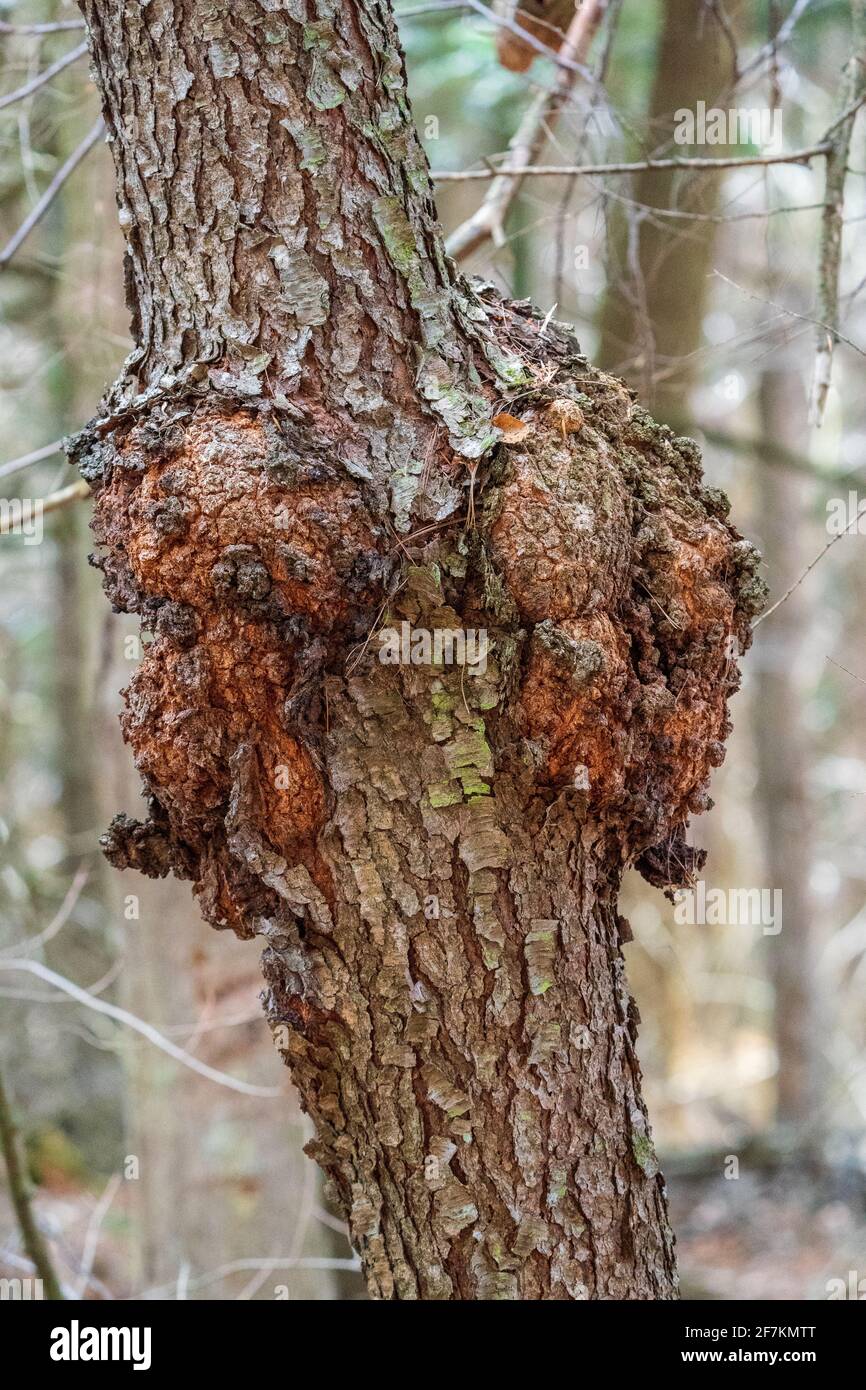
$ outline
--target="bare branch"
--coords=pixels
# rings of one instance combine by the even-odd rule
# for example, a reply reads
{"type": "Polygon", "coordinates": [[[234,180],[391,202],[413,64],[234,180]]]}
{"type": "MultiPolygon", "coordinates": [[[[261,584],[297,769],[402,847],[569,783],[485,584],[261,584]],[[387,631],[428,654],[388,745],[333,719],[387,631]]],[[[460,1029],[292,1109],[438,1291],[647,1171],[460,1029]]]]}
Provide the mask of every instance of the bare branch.
{"type": "MultiPolygon", "coordinates": [[[[13,1268],[18,1268],[31,1273],[35,1272],[35,1267],[30,1259],[19,1254],[5,1246],[0,1251],[0,1263],[11,1264],[13,1268]]],[[[103,1299],[107,1301],[114,1301],[114,1294],[99,1278],[91,1274],[88,1285],[103,1299]]],[[[78,1267],[70,1251],[66,1249],[58,1251],[65,1264],[69,1265],[77,1272],[78,1267]]],[[[67,1286],[64,1282],[63,1287],[65,1297],[67,1286]]]]}
{"type": "Polygon", "coordinates": [[[844,194],[851,139],[857,112],[866,97],[866,0],[851,0],[852,22],[855,51],[846,66],[842,92],[842,112],[828,132],[829,148],[826,161],[825,206],[822,221],[818,285],[819,318],[823,321],[817,339],[809,407],[809,424],[820,426],[823,419],[830,387],[834,346],[838,338],[839,306],[839,279],[844,219],[844,194]]]}
{"type": "Polygon", "coordinates": [[[780,48],[789,40],[797,23],[808,8],[812,0],[797,0],[788,16],[770,41],[763,46],[755,56],[739,72],[738,81],[749,75],[768,61],[774,61],[780,48]]]}
{"type": "MultiPolygon", "coordinates": [[[[223,1279],[232,1274],[253,1270],[297,1269],[316,1270],[343,1270],[351,1272],[361,1272],[361,1263],[357,1257],[324,1257],[310,1256],[297,1258],[272,1256],[261,1258],[241,1258],[222,1265],[204,1274],[191,1278],[188,1283],[189,1289],[200,1289],[223,1279]]],[[[146,1290],[141,1296],[145,1298],[163,1298],[175,1288],[175,1284],[167,1284],[146,1290]]]]}
{"type": "Polygon", "coordinates": [[[20,88],[0,98],[0,110],[4,109],[13,104],[33,94],[58,74],[88,52],[88,43],[84,41],[34,77],[20,88]]]}
{"type": "Polygon", "coordinates": [[[91,1215],[87,1230],[81,1259],[76,1297],[79,1301],[83,1299],[90,1281],[98,1246],[100,1232],[107,1213],[121,1185],[122,1179],[120,1173],[114,1173],[109,1179],[91,1215]]]}
{"type": "Polygon", "coordinates": [[[808,565],[798,578],[774,604],[752,622],[753,629],[774,613],[799,587],[824,556],[840,539],[854,528],[862,518],[862,514],[858,508],[854,516],[847,526],[840,532],[832,537],[808,565]]]}
{"type": "Polygon", "coordinates": [[[866,102],[866,91],[862,90],[836,118],[825,133],[824,140],[829,142],[842,125],[855,115],[866,102]]]}
{"type": "MultiPolygon", "coordinates": [[[[567,72],[583,76],[592,82],[593,76],[583,62],[584,55],[580,52],[575,44],[570,44],[566,35],[564,41],[559,31],[554,31],[561,45],[558,51],[537,38],[529,31],[518,25],[514,19],[496,13],[480,0],[467,0],[468,6],[476,13],[483,16],[496,26],[512,33],[523,43],[548,59],[567,72]]],[[[589,15],[595,9],[604,8],[604,3],[600,7],[592,0],[588,0],[585,10],[589,15]]],[[[575,28],[576,21],[581,17],[577,12],[570,28],[575,28]]]]}
{"type": "Polygon", "coordinates": [[[77,501],[87,499],[90,495],[90,487],[82,478],[74,483],[51,494],[42,500],[42,509],[43,515],[65,507],[77,501]]]}
{"type": "MultiPolygon", "coordinates": [[[[571,91],[575,66],[569,56],[573,54],[580,60],[581,70],[592,40],[606,7],[607,0],[590,0],[576,12],[560,49],[560,57],[570,58],[566,71],[560,71],[553,92],[541,92],[524,115],[504,162],[493,175],[490,170],[478,171],[477,176],[494,180],[481,205],[474,214],[456,229],[448,239],[447,251],[458,260],[466,258],[491,238],[497,246],[503,242],[503,225],[509,209],[522,184],[524,175],[532,166],[571,91]]],[[[516,26],[521,40],[529,41],[533,36],[516,26]]],[[[478,7],[478,0],[473,0],[473,8],[478,7]]]]}
{"type": "Polygon", "coordinates": [[[347,1241],[350,1239],[348,1226],[346,1222],[333,1215],[324,1208],[315,1203],[312,1208],[312,1213],[313,1217],[328,1228],[345,1237],[347,1241]]]}
{"type": "Polygon", "coordinates": [[[80,867],[77,871],[58,910],[49,925],[36,936],[27,937],[0,950],[0,955],[15,954],[23,950],[30,952],[50,940],[61,930],[68,920],[89,877],[88,869],[80,867]]]}
{"type": "Polygon", "coordinates": [[[562,29],[537,15],[529,16],[534,26],[548,31],[551,36],[551,46],[534,41],[532,36],[516,24],[516,17],[528,14],[518,5],[509,17],[498,14],[487,6],[467,0],[435,0],[434,3],[423,4],[407,9],[393,11],[397,20],[432,16],[451,12],[472,10],[498,28],[505,29],[519,36],[521,41],[553,61],[557,61],[557,51],[565,35],[562,29]]]}
{"type": "MultiPolygon", "coordinates": [[[[579,157],[584,157],[589,135],[589,123],[602,103],[607,76],[624,0],[609,0],[606,12],[606,28],[602,50],[597,62],[595,76],[597,84],[590,103],[590,110],[583,122],[583,126],[576,147],[579,157]]],[[[553,287],[555,302],[560,302],[564,295],[565,280],[566,228],[569,208],[579,181],[577,174],[568,178],[559,201],[556,217],[556,270],[553,287]]]]}
{"type": "Polygon", "coordinates": [[[7,477],[33,464],[54,456],[63,452],[63,439],[58,439],[27,454],[4,464],[0,467],[0,479],[7,477]]]}
{"type": "Polygon", "coordinates": [[[91,149],[104,134],[104,122],[101,116],[89,133],[54,176],[42,196],[0,254],[0,270],[4,269],[48,209],[68,179],[91,149]]]}
{"type": "Polygon", "coordinates": [[[25,1248],[43,1284],[45,1293],[50,1300],[58,1301],[63,1299],[60,1283],[54,1269],[48,1248],[39,1229],[31,1206],[28,1179],[19,1148],[18,1138],[5,1088],[2,1070],[0,1068],[0,1142],[7,1170],[9,1189],[25,1248]]]}
{"type": "Polygon", "coordinates": [[[793,310],[772,300],[753,293],[718,270],[714,270],[714,275],[748,297],[789,317],[817,327],[822,333],[833,334],[837,340],[841,341],[862,356],[866,356],[866,351],[858,345],[855,341],[833,329],[828,322],[793,310]]]}
{"type": "MultiPolygon", "coordinates": [[[[720,0],[708,0],[709,9],[730,51],[734,83],[738,82],[740,74],[739,51],[735,29],[727,15],[720,0]]],[[[775,43],[772,50],[775,58],[775,43]]]]}
{"type": "MultiPolygon", "coordinates": [[[[41,505],[41,514],[44,515],[89,497],[90,491],[88,484],[81,479],[39,501],[41,505]]],[[[16,529],[17,521],[12,513],[0,520],[0,535],[12,533],[16,529]]]]}
{"type": "MultiPolygon", "coordinates": [[[[538,176],[546,177],[576,175],[591,176],[614,174],[628,175],[648,170],[707,170],[781,164],[805,164],[815,157],[828,154],[830,146],[826,141],[821,143],[785,154],[763,155],[723,158],[677,157],[631,162],[589,165],[533,165],[520,169],[519,177],[538,176]]],[[[499,177],[512,172],[507,158],[499,168],[458,171],[432,171],[431,177],[438,182],[462,182],[486,180],[499,177]]]]}
{"type": "Polygon", "coordinates": [[[866,684],[866,679],[856,673],[840,663],[830,656],[825,654],[825,660],[853,678],[860,683],[866,684]]]}
{"type": "Polygon", "coordinates": [[[658,208],[634,198],[615,193],[609,188],[604,188],[604,196],[641,212],[645,221],[663,230],[667,221],[679,220],[724,225],[750,220],[758,220],[808,211],[821,211],[824,206],[823,202],[792,205],[784,205],[734,213],[692,212],[675,208],[658,208]]]}
{"type": "Polygon", "coordinates": [[[5,22],[0,22],[0,35],[8,35],[12,36],[23,35],[46,34],[63,31],[83,30],[86,26],[83,19],[41,23],[25,24],[16,24],[5,22]]]}
{"type": "Polygon", "coordinates": [[[227,1088],[246,1095],[270,1099],[283,1095],[282,1089],[254,1085],[211,1067],[191,1054],[178,1047],[151,1025],[125,1010],[98,998],[36,961],[25,959],[21,960],[0,960],[0,970],[15,970],[27,972],[48,983],[89,1009],[122,1024],[143,1036],[153,1045],[194,1072],[227,1088]]]}

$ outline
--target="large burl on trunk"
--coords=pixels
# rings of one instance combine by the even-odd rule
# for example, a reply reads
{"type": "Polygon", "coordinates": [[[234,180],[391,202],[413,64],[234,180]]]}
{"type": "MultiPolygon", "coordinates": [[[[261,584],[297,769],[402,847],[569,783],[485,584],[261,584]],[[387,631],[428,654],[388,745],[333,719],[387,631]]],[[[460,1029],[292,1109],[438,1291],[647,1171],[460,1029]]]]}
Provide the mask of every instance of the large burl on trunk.
{"type": "Polygon", "coordinates": [[[685,819],[706,804],[706,782],[728,732],[726,704],[761,592],[754,553],[727,521],[725,498],[703,487],[696,446],[653,424],[621,383],[592,369],[566,329],[459,277],[443,252],[424,158],[411,123],[395,22],[381,0],[235,0],[83,0],[116,166],[136,348],[100,413],[72,448],[94,491],[98,554],[110,599],[154,635],[127,693],[123,728],[145,783],[147,819],[117,818],[104,840],[112,862],[189,878],[211,924],[265,940],[266,1015],[317,1131],[310,1151],[330,1176],[374,1295],[386,1298],[674,1298],[675,1258],[634,1055],[637,1014],[624,982],[617,890],[624,867],[636,861],[661,886],[690,872],[685,819]],[[405,622],[416,630],[487,629],[489,650],[478,666],[383,664],[377,633],[405,622]]]}

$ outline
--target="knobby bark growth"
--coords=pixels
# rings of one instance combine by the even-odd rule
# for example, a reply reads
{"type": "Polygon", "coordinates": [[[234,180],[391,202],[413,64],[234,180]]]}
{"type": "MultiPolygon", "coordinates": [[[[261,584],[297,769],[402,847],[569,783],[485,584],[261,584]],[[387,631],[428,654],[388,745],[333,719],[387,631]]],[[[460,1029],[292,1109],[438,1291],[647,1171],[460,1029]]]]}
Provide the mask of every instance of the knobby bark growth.
{"type": "Polygon", "coordinates": [[[103,841],[111,862],[189,878],[208,922],[265,941],[266,1015],[317,1131],[311,1146],[346,1213],[372,1294],[386,1298],[673,1298],[677,1286],[671,1235],[633,1047],[637,1014],[624,982],[617,884],[632,861],[663,886],[690,872],[682,826],[706,801],[706,782],[728,731],[727,705],[761,589],[754,552],[728,523],[724,496],[702,486],[697,447],[653,423],[621,383],[593,369],[567,329],[460,277],[444,254],[425,161],[410,118],[401,52],[390,8],[380,0],[149,0],[82,0],[115,161],[136,351],[72,454],[94,490],[97,549],[109,597],[154,635],[127,693],[123,726],[149,798],[144,822],[118,817],[103,841]],[[487,668],[382,664],[376,632],[405,621],[415,629],[488,629],[487,668]]]}

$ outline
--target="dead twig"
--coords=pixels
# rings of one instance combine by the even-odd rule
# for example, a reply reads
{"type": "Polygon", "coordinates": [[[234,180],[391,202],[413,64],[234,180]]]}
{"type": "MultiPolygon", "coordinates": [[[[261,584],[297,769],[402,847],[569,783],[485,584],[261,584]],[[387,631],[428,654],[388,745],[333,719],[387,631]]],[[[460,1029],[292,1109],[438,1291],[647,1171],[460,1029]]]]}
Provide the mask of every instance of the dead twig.
{"type": "Polygon", "coordinates": [[[18,1137],[5,1087],[2,1069],[0,1067],[0,1142],[6,1166],[10,1193],[24,1246],[43,1285],[43,1292],[49,1300],[62,1301],[64,1296],[47,1246],[37,1224],[30,1201],[30,1189],[25,1164],[20,1151],[18,1137]]]}
{"type": "MultiPolygon", "coordinates": [[[[39,499],[39,515],[44,515],[86,498],[91,494],[87,483],[82,479],[51,494],[47,498],[39,499]]],[[[9,534],[15,532],[19,521],[11,511],[6,517],[0,519],[0,535],[9,534]]]]}
{"type": "MultiPolygon", "coordinates": [[[[823,142],[787,153],[724,158],[677,157],[631,162],[579,165],[528,165],[519,169],[519,177],[591,176],[621,174],[629,175],[645,171],[708,170],[770,165],[807,163],[815,157],[829,154],[830,142],[823,142]]],[[[499,178],[513,171],[508,156],[502,165],[493,168],[453,171],[431,171],[431,177],[438,182],[467,182],[499,178]]]]}
{"type": "Polygon", "coordinates": [[[4,109],[13,104],[33,94],[53,78],[88,52],[88,45],[86,41],[78,45],[46,68],[17,90],[0,97],[0,110],[4,109]]]}
{"type": "Polygon", "coordinates": [[[737,81],[742,83],[742,79],[761,67],[767,61],[775,62],[779,50],[790,38],[796,25],[809,6],[812,0],[797,0],[789,14],[772,38],[758,52],[748,63],[739,70],[737,81]]]}
{"type": "Polygon", "coordinates": [[[844,194],[851,139],[857,112],[866,98],[866,0],[851,0],[854,51],[846,66],[842,90],[841,113],[828,132],[828,148],[825,167],[825,208],[822,220],[818,283],[819,317],[823,322],[817,336],[809,409],[809,424],[820,426],[823,420],[831,381],[834,347],[838,338],[839,304],[839,279],[844,219],[844,194]]]}
{"type": "Polygon", "coordinates": [[[177,1046],[150,1024],[127,1011],[99,998],[36,961],[28,959],[0,960],[0,971],[20,971],[30,973],[94,1012],[106,1016],[143,1036],[153,1045],[194,1072],[229,1089],[248,1095],[264,1098],[275,1098],[282,1094],[281,1089],[254,1085],[212,1067],[177,1046]]]}
{"type": "Polygon", "coordinates": [[[0,479],[7,477],[33,464],[63,452],[63,442],[60,438],[25,455],[10,461],[0,466],[0,479]]]}
{"type": "MultiPolygon", "coordinates": [[[[789,317],[814,326],[829,333],[834,331],[826,321],[798,312],[767,298],[755,294],[750,291],[716,269],[714,275],[748,297],[789,317]]],[[[866,356],[866,351],[853,340],[840,333],[836,330],[835,337],[849,346],[861,356],[866,356]]]]}
{"type": "Polygon", "coordinates": [[[26,239],[44,215],[68,179],[91,149],[103,135],[105,127],[101,116],[85,138],[57,172],[41,197],[7,244],[0,253],[0,270],[4,269],[26,239]]]}
{"type": "Polygon", "coordinates": [[[82,891],[88,880],[89,874],[87,868],[79,867],[57,912],[48,926],[35,936],[27,937],[0,950],[0,955],[15,954],[21,951],[32,953],[36,948],[45,944],[50,940],[64,927],[76,905],[82,891]]]}
{"type": "Polygon", "coordinates": [[[752,622],[753,630],[776,611],[800,586],[832,546],[853,529],[861,519],[862,514],[858,508],[849,524],[840,532],[831,538],[805,569],[798,578],[774,604],[752,622]]]}
{"type": "Polygon", "coordinates": [[[86,27],[84,19],[75,19],[71,20],[28,24],[0,22],[0,35],[16,36],[21,35],[37,35],[53,33],[63,31],[82,30],[86,27]]]}
{"type": "MultiPolygon", "coordinates": [[[[508,154],[497,172],[481,206],[453,232],[446,244],[447,252],[459,261],[469,256],[490,238],[498,248],[504,241],[503,227],[509,208],[519,192],[525,174],[532,168],[560,111],[569,98],[576,70],[587,74],[584,62],[594,35],[607,6],[607,0],[588,0],[575,14],[559,51],[560,70],[554,90],[541,92],[526,112],[510,145],[508,154]]],[[[520,38],[534,46],[540,42],[515,25],[520,38]]],[[[490,170],[471,171],[476,177],[491,178],[490,170]]],[[[473,8],[487,10],[477,0],[473,0],[473,8]]],[[[550,50],[541,44],[541,49],[550,55],[550,50]]]]}

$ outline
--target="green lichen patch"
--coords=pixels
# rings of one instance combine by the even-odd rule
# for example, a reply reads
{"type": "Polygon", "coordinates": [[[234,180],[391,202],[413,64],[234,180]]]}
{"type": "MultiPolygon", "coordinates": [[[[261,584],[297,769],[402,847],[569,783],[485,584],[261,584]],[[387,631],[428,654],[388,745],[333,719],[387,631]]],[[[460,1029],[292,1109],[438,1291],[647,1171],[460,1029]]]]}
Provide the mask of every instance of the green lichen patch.
{"type": "Polygon", "coordinates": [[[345,101],[347,94],[346,89],[321,56],[317,53],[313,60],[311,76],[307,88],[307,97],[311,104],[318,110],[322,111],[335,109],[345,101]]]}
{"type": "Polygon", "coordinates": [[[636,1162],[648,1177],[654,1177],[660,1170],[652,1141],[647,1134],[637,1134],[632,1136],[632,1151],[636,1162]]]}
{"type": "Polygon", "coordinates": [[[301,155],[299,166],[301,169],[316,174],[327,162],[328,157],[321,134],[315,127],[307,127],[297,121],[286,118],[280,122],[288,130],[297,145],[301,155]]]}
{"type": "Polygon", "coordinates": [[[463,802],[463,792],[460,786],[454,781],[432,783],[427,790],[427,795],[431,806],[435,808],[441,808],[459,804],[463,802]]]}
{"type": "Polygon", "coordinates": [[[444,751],[446,762],[452,775],[459,776],[464,773],[473,772],[480,776],[490,777],[493,773],[492,751],[485,737],[483,720],[479,719],[469,727],[462,729],[452,742],[444,747],[444,751]]]}
{"type": "Polygon", "coordinates": [[[397,270],[406,278],[419,264],[419,258],[415,235],[400,199],[393,196],[384,196],[375,200],[372,206],[372,211],[374,220],[389,258],[397,270]]]}

